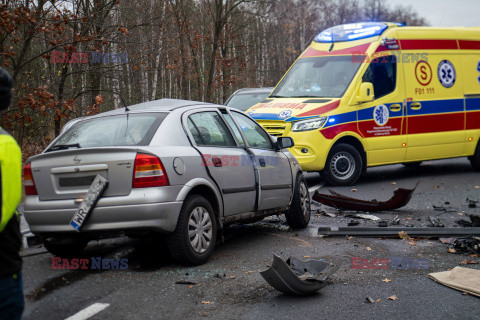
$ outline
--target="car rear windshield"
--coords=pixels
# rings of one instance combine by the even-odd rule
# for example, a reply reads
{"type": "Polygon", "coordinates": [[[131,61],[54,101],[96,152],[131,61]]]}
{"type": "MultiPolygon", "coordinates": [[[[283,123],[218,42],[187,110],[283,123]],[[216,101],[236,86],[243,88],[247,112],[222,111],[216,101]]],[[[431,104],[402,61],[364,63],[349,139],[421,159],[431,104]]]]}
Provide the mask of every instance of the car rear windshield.
{"type": "Polygon", "coordinates": [[[75,124],[62,135],[48,151],[67,149],[71,147],[83,148],[88,147],[121,146],[148,145],[159,126],[168,113],[143,113],[141,114],[131,114],[107,116],[83,120],[75,124]]]}

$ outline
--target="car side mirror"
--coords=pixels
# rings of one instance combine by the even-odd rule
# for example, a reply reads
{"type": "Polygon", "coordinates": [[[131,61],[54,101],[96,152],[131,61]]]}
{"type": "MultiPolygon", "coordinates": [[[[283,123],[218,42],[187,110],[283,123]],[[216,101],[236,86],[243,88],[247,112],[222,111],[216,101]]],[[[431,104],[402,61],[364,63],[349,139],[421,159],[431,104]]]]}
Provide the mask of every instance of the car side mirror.
{"type": "Polygon", "coordinates": [[[290,137],[278,137],[276,143],[277,149],[282,150],[280,149],[290,148],[294,146],[294,142],[292,138],[290,137]]]}
{"type": "Polygon", "coordinates": [[[357,97],[357,101],[361,103],[373,101],[374,97],[374,93],[373,84],[369,82],[365,82],[361,84],[357,97]]]}

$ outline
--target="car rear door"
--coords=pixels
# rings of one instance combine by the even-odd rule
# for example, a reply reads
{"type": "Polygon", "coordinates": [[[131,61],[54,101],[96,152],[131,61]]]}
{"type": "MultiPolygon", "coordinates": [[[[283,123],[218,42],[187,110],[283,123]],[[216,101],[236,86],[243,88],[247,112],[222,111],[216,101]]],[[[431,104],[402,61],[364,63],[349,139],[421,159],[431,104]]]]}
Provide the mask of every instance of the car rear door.
{"type": "Polygon", "coordinates": [[[255,208],[256,194],[256,184],[253,164],[249,160],[250,157],[246,150],[241,147],[230,131],[219,112],[214,109],[186,113],[183,118],[184,124],[188,129],[190,139],[198,151],[202,154],[203,162],[202,164],[210,174],[217,184],[222,194],[224,202],[224,215],[227,216],[240,213],[253,212],[255,208]]]}
{"type": "Polygon", "coordinates": [[[258,169],[260,190],[259,195],[258,210],[261,210],[284,207],[289,205],[292,195],[292,188],[293,180],[290,167],[290,163],[286,155],[281,152],[274,149],[272,141],[266,131],[256,122],[245,115],[232,110],[231,114],[240,128],[247,142],[247,146],[254,155],[254,164],[258,169]]]}

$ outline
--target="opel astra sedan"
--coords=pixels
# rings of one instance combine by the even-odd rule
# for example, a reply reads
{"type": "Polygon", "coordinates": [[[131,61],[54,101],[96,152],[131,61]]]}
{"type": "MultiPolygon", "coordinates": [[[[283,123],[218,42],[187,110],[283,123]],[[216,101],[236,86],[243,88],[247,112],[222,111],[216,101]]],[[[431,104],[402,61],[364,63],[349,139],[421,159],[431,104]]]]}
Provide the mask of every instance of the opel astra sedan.
{"type": "Polygon", "coordinates": [[[215,246],[217,230],[234,222],[248,222],[260,220],[266,216],[284,214],[291,228],[306,228],[310,219],[310,200],[305,180],[298,162],[286,148],[293,146],[293,139],[286,137],[273,138],[257,123],[242,112],[228,107],[192,101],[162,99],[71,121],[44,152],[29,159],[24,167],[25,203],[25,216],[32,232],[42,237],[46,248],[53,254],[60,255],[81,251],[90,240],[101,238],[111,233],[155,232],[166,235],[168,251],[176,261],[186,264],[202,264],[209,258],[215,246]]]}

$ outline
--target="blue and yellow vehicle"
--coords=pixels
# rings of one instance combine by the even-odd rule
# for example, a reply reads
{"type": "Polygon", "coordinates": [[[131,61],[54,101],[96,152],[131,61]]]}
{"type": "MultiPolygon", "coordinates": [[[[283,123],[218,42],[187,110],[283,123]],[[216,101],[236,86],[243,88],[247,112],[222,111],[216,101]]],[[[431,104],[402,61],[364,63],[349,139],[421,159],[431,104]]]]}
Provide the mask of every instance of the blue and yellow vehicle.
{"type": "Polygon", "coordinates": [[[267,99],[249,109],[248,114],[255,119],[272,135],[293,137],[295,145],[291,150],[306,171],[322,171],[327,182],[334,185],[354,184],[367,167],[399,163],[414,166],[425,160],[468,156],[475,169],[480,170],[480,27],[464,28],[407,27],[396,23],[368,22],[336,26],[321,32],[290,68],[267,99]]]}

